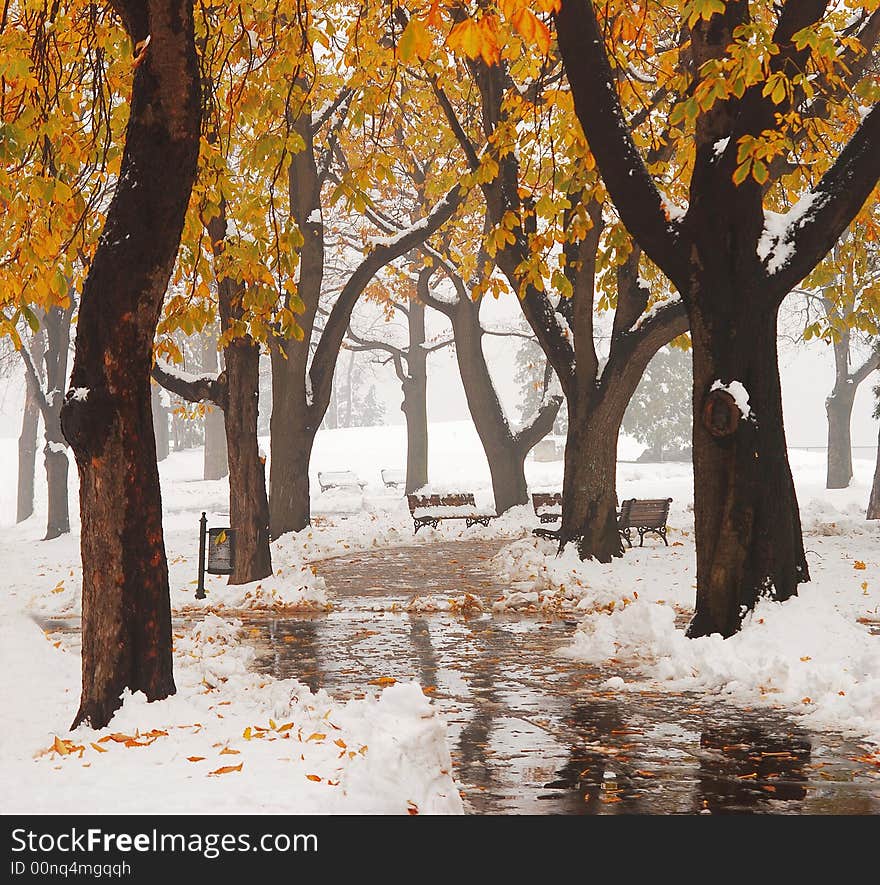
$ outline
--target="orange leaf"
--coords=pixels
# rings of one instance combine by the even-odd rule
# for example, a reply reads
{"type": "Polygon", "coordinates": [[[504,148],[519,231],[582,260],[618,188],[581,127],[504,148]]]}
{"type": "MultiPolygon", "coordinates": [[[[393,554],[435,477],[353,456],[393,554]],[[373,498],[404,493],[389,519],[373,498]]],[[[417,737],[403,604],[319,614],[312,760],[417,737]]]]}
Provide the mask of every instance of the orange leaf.
{"type": "Polygon", "coordinates": [[[226,747],[220,751],[220,755],[235,755],[240,754],[240,751],[226,747]]]}
{"type": "Polygon", "coordinates": [[[369,684],[383,686],[389,686],[395,684],[397,680],[394,677],[383,676],[370,680],[369,684]]]}
{"type": "Polygon", "coordinates": [[[321,782],[322,780],[323,779],[319,776],[314,774],[307,774],[306,777],[311,781],[317,782],[321,782]]]}
{"type": "Polygon", "coordinates": [[[853,568],[857,570],[862,570],[866,569],[866,563],[860,560],[856,560],[853,565],[853,568]]]}
{"type": "Polygon", "coordinates": [[[97,751],[103,753],[108,752],[106,748],[102,747],[98,744],[93,742],[91,742],[91,746],[97,751]]]}
{"type": "Polygon", "coordinates": [[[221,767],[216,770],[209,773],[209,776],[214,776],[229,773],[242,771],[243,763],[239,763],[238,765],[234,766],[225,766],[221,767]]]}
{"type": "Polygon", "coordinates": [[[186,759],[191,762],[197,762],[202,761],[206,758],[202,756],[190,756],[186,759]]]}
{"type": "Polygon", "coordinates": [[[322,741],[326,738],[326,734],[322,733],[313,733],[305,740],[310,741],[314,740],[318,741],[322,741]]]}

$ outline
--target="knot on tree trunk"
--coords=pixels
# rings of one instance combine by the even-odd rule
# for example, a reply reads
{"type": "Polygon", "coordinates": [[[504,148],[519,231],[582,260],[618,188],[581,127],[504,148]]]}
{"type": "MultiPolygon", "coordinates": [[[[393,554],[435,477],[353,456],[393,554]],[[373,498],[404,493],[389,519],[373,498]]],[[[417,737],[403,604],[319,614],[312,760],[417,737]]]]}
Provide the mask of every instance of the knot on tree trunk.
{"type": "Polygon", "coordinates": [[[109,392],[104,387],[88,389],[83,395],[81,389],[73,388],[67,391],[60,415],[61,427],[64,438],[77,455],[93,456],[101,451],[115,419],[116,410],[109,392]]]}
{"type": "Polygon", "coordinates": [[[714,438],[725,438],[734,434],[738,428],[741,417],[741,412],[733,396],[725,390],[717,389],[709,392],[704,401],[702,413],[702,421],[704,426],[714,438]]]}

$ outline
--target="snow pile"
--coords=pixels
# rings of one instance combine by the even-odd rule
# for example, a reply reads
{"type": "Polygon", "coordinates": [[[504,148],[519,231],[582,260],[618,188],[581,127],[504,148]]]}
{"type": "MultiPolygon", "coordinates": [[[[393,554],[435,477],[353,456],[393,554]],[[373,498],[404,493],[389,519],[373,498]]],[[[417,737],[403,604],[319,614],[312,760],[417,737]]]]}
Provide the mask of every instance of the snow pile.
{"type": "Polygon", "coordinates": [[[550,541],[530,537],[503,548],[493,561],[493,566],[499,573],[503,587],[502,594],[493,606],[496,610],[532,608],[567,611],[613,610],[617,605],[626,605],[640,596],[636,585],[638,578],[625,560],[609,564],[580,560],[575,545],[568,545],[560,555],[556,555],[557,545],[550,541]]]}
{"type": "Polygon", "coordinates": [[[460,813],[463,807],[452,777],[445,725],[416,684],[398,684],[360,700],[338,704],[324,690],[314,693],[294,679],[278,680],[248,671],[236,637],[241,625],[210,616],[177,639],[175,657],[176,696],[149,705],[143,695],[127,693],[109,728],[96,731],[84,726],[68,733],[67,726],[75,709],[79,683],[79,653],[64,640],[47,641],[37,626],[20,615],[0,624],[0,639],[7,676],[0,691],[8,726],[0,739],[0,774],[5,785],[3,811],[21,813],[328,813],[460,813]],[[41,704],[32,704],[33,682],[40,684],[41,704]]]}
{"type": "MultiPolygon", "coordinates": [[[[675,611],[670,605],[639,601],[609,613],[593,613],[586,618],[567,654],[578,659],[610,666],[639,667],[647,676],[671,691],[698,691],[743,703],[786,707],[802,715],[805,725],[841,730],[880,743],[880,641],[862,625],[829,604],[826,588],[806,585],[799,596],[783,604],[762,600],[736,635],[724,641],[719,634],[690,641],[675,625],[675,611]]],[[[623,688],[627,685],[620,675],[609,680],[609,688],[623,688]]],[[[641,682],[629,684],[644,689],[641,682]]]]}
{"type": "MultiPolygon", "coordinates": [[[[835,503],[820,497],[814,497],[801,504],[800,510],[803,533],[808,536],[843,536],[878,535],[878,525],[865,519],[865,502],[852,498],[835,503]]],[[[868,500],[866,491],[864,500],[868,500]]]]}

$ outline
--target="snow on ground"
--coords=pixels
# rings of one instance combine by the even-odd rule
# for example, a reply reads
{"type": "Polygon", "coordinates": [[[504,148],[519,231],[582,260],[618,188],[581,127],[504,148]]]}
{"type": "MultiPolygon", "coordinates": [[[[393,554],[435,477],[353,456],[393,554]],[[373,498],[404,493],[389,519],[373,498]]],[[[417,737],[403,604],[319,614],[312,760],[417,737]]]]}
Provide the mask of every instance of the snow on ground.
{"type": "MultiPolygon", "coordinates": [[[[692,495],[690,479],[676,467],[668,468],[665,480],[638,485],[638,496],[672,495],[668,549],[649,534],[644,548],[627,551],[623,560],[615,563],[580,562],[572,549],[557,557],[554,544],[534,538],[522,539],[502,549],[495,560],[505,588],[495,604],[496,609],[560,611],[583,617],[567,655],[601,665],[612,674],[605,687],[620,690],[660,687],[673,691],[690,690],[723,697],[746,705],[763,704],[787,708],[802,717],[807,726],[839,730],[880,744],[880,637],[871,633],[871,626],[880,625],[880,524],[864,520],[873,464],[866,460],[855,460],[856,477],[848,490],[824,490],[824,460],[821,454],[793,452],[791,457],[800,503],[811,582],[800,588],[799,596],[783,604],[763,601],[735,637],[724,641],[718,636],[689,641],[684,631],[695,600],[692,495]]],[[[621,465],[624,483],[636,483],[635,474],[652,468],[621,465]]]]}
{"type": "Polygon", "coordinates": [[[126,695],[124,705],[107,728],[96,732],[84,725],[68,733],[79,690],[79,655],[70,638],[50,639],[27,617],[6,612],[0,624],[5,676],[0,687],[5,723],[0,742],[0,774],[4,787],[0,810],[19,813],[460,813],[463,805],[452,778],[445,723],[415,683],[390,685],[379,694],[337,705],[325,691],[314,693],[296,680],[277,680],[248,671],[252,649],[238,640],[241,623],[209,615],[175,638],[176,696],[148,705],[142,695],[126,695]],[[34,703],[35,685],[39,687],[39,703],[34,703]]]}
{"type": "MultiPolygon", "coordinates": [[[[572,551],[557,558],[554,546],[529,534],[537,522],[530,506],[517,508],[486,528],[456,523],[414,533],[404,497],[381,484],[380,469],[405,466],[405,436],[401,426],[320,432],[312,466],[314,527],[273,543],[273,578],[241,588],[229,588],[222,577],[206,576],[208,598],[194,611],[199,515],[206,510],[211,527],[228,521],[227,484],[201,481],[201,450],[173,453],[160,467],[173,604],[192,620],[175,638],[177,696],[153,705],[131,696],[108,730],[67,732],[79,690],[79,652],[72,640],[45,635],[29,617],[76,614],[80,583],[75,469],[71,467],[72,534],[49,542],[41,541],[45,519],[45,480],[38,469],[37,511],[31,519],[14,527],[15,440],[0,440],[0,562],[7,585],[0,604],[0,652],[7,677],[0,685],[7,726],[0,741],[2,776],[17,811],[409,811],[461,811],[451,775],[444,725],[415,685],[396,685],[343,705],[292,680],[276,680],[249,672],[249,647],[238,640],[237,609],[321,608],[333,603],[311,562],[355,550],[467,537],[510,538],[498,558],[498,609],[567,611],[581,623],[567,654],[600,663],[610,674],[606,687],[622,691],[648,686],[718,695],[747,705],[772,704],[796,711],[809,725],[844,730],[880,742],[880,641],[862,621],[880,619],[880,525],[863,520],[873,461],[856,459],[856,479],[846,491],[825,491],[823,453],[791,452],[813,581],[784,606],[763,602],[736,638],[686,640],[682,628],[694,599],[694,565],[691,467],[686,464],[619,463],[619,497],[671,497],[669,549],[651,538],[614,564],[580,563],[572,551]],[[318,491],[316,471],[351,469],[367,484],[363,494],[318,491]]],[[[475,492],[478,507],[492,506],[488,469],[472,426],[459,422],[431,427],[430,477],[433,489],[475,492]]],[[[562,462],[528,462],[525,469],[532,490],[553,491],[561,487],[562,462]]],[[[620,457],[633,458],[639,450],[625,441],[620,457]]]]}

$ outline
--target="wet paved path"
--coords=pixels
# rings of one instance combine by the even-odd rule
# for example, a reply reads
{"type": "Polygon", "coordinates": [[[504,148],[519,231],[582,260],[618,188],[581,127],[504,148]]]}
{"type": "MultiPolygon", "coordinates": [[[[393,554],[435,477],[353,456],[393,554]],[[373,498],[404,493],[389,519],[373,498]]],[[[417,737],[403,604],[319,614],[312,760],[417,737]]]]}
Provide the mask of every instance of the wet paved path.
{"type": "Polygon", "coordinates": [[[313,616],[247,620],[248,634],[258,651],[257,667],[280,677],[297,677],[314,689],[324,687],[340,698],[361,696],[376,678],[418,679],[448,719],[450,746],[468,811],[480,813],[528,812],[570,814],[728,812],[801,813],[880,813],[880,775],[854,759],[866,750],[833,735],[806,732],[783,713],[740,709],[715,701],[706,704],[696,696],[649,692],[612,692],[597,687],[609,675],[556,654],[569,641],[575,625],[531,616],[478,614],[472,619],[444,612],[406,611],[414,594],[424,603],[468,592],[488,600],[499,591],[487,564],[503,542],[463,541],[355,553],[315,564],[335,596],[333,612],[313,616]]]}

